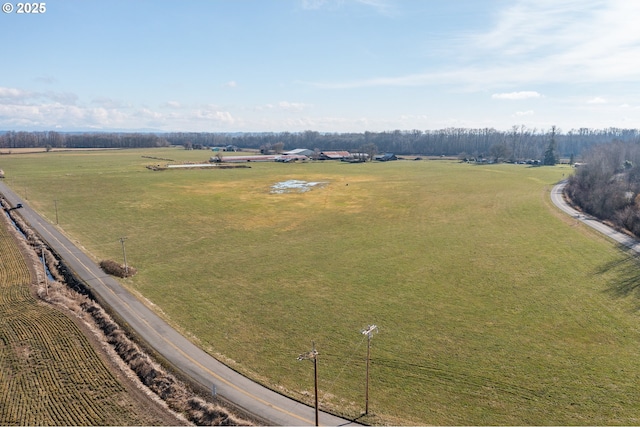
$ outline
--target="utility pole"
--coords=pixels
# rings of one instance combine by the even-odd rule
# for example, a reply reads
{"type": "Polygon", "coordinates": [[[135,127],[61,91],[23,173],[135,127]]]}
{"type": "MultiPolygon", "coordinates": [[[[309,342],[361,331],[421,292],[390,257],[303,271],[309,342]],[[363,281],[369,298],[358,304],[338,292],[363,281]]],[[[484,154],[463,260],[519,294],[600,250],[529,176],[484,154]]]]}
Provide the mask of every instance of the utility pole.
{"type": "Polygon", "coordinates": [[[371,339],[375,331],[376,333],[378,329],[376,325],[369,325],[367,328],[361,331],[362,334],[367,336],[367,341],[368,343],[367,348],[366,371],[366,376],[365,399],[365,416],[369,411],[369,376],[370,354],[371,339]]]}
{"type": "Polygon", "coordinates": [[[120,237],[120,239],[119,239],[122,245],[123,254],[125,271],[125,277],[128,276],[128,267],[127,263],[125,247],[125,243],[124,243],[127,238],[125,237],[120,237]]]}
{"type": "Polygon", "coordinates": [[[58,221],[58,212],[57,199],[54,200],[55,212],[56,220],[56,224],[57,226],[59,222],[58,221]]]}
{"type": "Polygon", "coordinates": [[[298,361],[307,360],[313,360],[314,368],[314,378],[315,400],[315,425],[319,427],[319,421],[318,398],[318,382],[317,361],[317,357],[318,353],[315,348],[315,342],[312,342],[312,350],[308,352],[299,355],[297,359],[298,361]]]}

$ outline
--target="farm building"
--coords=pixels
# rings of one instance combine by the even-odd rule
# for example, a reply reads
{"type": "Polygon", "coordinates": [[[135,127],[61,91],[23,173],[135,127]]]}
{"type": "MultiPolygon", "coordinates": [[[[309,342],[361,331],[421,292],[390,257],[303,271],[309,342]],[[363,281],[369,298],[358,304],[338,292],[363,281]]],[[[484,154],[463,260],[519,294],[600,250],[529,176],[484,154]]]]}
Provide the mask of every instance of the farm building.
{"type": "Polygon", "coordinates": [[[383,154],[377,155],[375,156],[375,160],[380,161],[385,161],[398,160],[397,156],[393,153],[385,153],[383,154]]]}
{"type": "Polygon", "coordinates": [[[348,159],[352,157],[351,153],[347,151],[324,151],[319,154],[318,160],[337,160],[348,159]]]}
{"type": "Polygon", "coordinates": [[[310,157],[314,155],[316,153],[312,150],[300,148],[292,150],[282,153],[284,155],[291,156],[293,155],[310,157]]]}
{"type": "Polygon", "coordinates": [[[274,160],[277,162],[284,162],[301,161],[305,161],[309,159],[307,156],[303,155],[296,155],[284,154],[282,155],[276,156],[274,160]]]}
{"type": "Polygon", "coordinates": [[[356,152],[358,153],[351,153],[351,155],[353,159],[361,161],[365,161],[369,159],[369,154],[360,152],[356,152]]]}
{"type": "Polygon", "coordinates": [[[210,158],[210,162],[214,163],[219,162],[255,162],[274,161],[277,156],[273,155],[249,155],[245,156],[223,156],[219,157],[215,156],[210,158]]]}

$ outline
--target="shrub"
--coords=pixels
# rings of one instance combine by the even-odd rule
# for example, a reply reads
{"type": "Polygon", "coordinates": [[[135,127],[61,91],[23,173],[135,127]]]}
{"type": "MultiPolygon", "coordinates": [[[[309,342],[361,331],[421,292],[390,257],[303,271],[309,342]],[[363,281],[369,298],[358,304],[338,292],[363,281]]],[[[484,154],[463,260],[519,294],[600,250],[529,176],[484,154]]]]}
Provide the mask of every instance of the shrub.
{"type": "Polygon", "coordinates": [[[106,273],[114,276],[123,278],[132,276],[136,274],[137,270],[130,266],[125,267],[125,266],[116,262],[112,260],[101,260],[100,265],[101,269],[106,273]]]}

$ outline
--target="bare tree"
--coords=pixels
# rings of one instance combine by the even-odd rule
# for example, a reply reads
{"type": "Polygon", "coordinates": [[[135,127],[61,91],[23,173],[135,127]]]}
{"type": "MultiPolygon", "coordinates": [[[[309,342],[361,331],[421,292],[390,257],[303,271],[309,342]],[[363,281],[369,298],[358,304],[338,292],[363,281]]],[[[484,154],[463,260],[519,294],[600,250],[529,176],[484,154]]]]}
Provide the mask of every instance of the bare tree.
{"type": "Polygon", "coordinates": [[[376,144],[372,143],[366,143],[360,147],[360,152],[367,154],[369,161],[372,161],[375,156],[378,152],[378,148],[376,144]]]}
{"type": "Polygon", "coordinates": [[[278,142],[274,144],[273,145],[272,147],[276,155],[282,153],[285,144],[283,143],[285,142],[278,142]]]}

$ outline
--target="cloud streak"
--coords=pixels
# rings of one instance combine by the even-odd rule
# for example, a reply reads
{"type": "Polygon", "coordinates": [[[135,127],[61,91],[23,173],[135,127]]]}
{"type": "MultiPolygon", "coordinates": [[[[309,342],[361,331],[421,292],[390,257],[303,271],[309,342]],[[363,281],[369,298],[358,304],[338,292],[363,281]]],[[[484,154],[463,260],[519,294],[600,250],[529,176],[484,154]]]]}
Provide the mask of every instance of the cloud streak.
{"type": "Polygon", "coordinates": [[[604,98],[600,97],[595,97],[593,98],[588,100],[587,103],[590,104],[606,104],[607,102],[604,98]]]}
{"type": "Polygon", "coordinates": [[[32,94],[29,92],[14,88],[0,87],[0,99],[9,100],[25,100],[32,97],[32,94]]]}
{"type": "Polygon", "coordinates": [[[520,92],[498,93],[492,95],[492,99],[511,100],[521,100],[535,98],[539,98],[542,96],[538,92],[534,91],[518,91],[520,92]]]}
{"type": "Polygon", "coordinates": [[[640,3],[621,0],[522,0],[502,11],[498,23],[490,32],[476,36],[474,47],[480,49],[481,54],[489,55],[500,61],[500,66],[519,73],[529,79],[535,78],[526,69],[531,68],[547,72],[536,79],[567,82],[582,81],[586,82],[618,80],[637,77],[637,70],[640,65],[640,27],[634,22],[640,11],[640,3]]]}
{"type": "Polygon", "coordinates": [[[636,21],[640,13],[640,2],[621,0],[520,0],[499,12],[496,22],[488,31],[456,37],[443,41],[460,61],[455,67],[447,66],[431,67],[423,72],[394,76],[382,76],[342,82],[314,82],[309,84],[320,88],[333,89],[345,89],[392,86],[421,86],[439,84],[462,85],[473,89],[528,84],[561,83],[600,83],[636,80],[640,66],[640,27],[636,21]]]}
{"type": "Polygon", "coordinates": [[[48,92],[44,93],[30,92],[15,88],[0,87],[0,126],[18,128],[43,129],[64,128],[68,129],[81,128],[98,129],[151,127],[163,130],[172,130],[177,127],[181,129],[192,129],[195,123],[199,129],[206,130],[230,126],[240,122],[229,111],[224,111],[213,105],[191,108],[187,108],[175,101],[169,101],[161,106],[160,111],[145,107],[134,107],[125,102],[108,98],[94,98],[89,105],[78,104],[78,98],[75,94],[48,92]]]}
{"type": "Polygon", "coordinates": [[[303,10],[319,10],[323,9],[328,10],[338,10],[343,8],[348,4],[355,4],[371,8],[381,15],[392,16],[397,14],[397,9],[394,3],[387,0],[302,0],[300,4],[303,10]]]}

